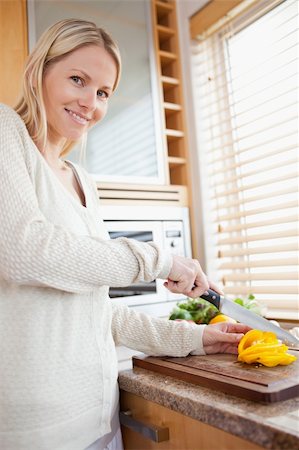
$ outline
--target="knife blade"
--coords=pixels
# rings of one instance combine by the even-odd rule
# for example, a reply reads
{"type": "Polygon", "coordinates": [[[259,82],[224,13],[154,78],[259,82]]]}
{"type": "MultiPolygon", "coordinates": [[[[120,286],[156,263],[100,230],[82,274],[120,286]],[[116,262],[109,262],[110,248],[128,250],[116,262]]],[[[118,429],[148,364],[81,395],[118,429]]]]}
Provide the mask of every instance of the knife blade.
{"type": "Polygon", "coordinates": [[[204,293],[200,297],[208,301],[218,308],[223,314],[227,315],[240,322],[251,327],[251,328],[258,329],[262,331],[270,331],[275,333],[278,339],[283,340],[281,341],[289,346],[299,348],[299,340],[289,332],[272,323],[268,320],[237,304],[231,300],[225,297],[210,289],[204,293]]]}

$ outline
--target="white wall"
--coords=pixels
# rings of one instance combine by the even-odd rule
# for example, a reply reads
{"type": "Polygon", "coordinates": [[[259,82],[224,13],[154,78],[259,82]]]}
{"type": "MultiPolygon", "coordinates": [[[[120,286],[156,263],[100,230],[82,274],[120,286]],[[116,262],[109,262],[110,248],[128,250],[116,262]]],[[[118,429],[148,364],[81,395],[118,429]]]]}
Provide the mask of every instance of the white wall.
{"type": "Polygon", "coordinates": [[[179,30],[180,49],[182,66],[183,86],[185,105],[189,147],[191,175],[192,189],[192,194],[196,227],[195,231],[197,244],[197,249],[200,262],[205,271],[205,257],[202,218],[204,213],[200,195],[199,162],[196,147],[196,128],[193,104],[193,99],[191,73],[190,45],[189,20],[192,15],[203,7],[210,0],[177,0],[177,14],[179,30]]]}

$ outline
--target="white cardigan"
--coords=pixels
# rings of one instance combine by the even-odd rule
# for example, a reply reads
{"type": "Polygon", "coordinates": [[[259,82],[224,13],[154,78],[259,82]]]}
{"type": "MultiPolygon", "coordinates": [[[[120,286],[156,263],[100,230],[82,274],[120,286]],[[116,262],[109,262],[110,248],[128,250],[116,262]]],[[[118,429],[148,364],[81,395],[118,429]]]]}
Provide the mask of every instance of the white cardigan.
{"type": "Polygon", "coordinates": [[[108,286],[124,286],[141,280],[150,281],[156,278],[166,278],[171,268],[171,256],[157,246],[123,238],[110,241],[101,218],[101,209],[94,184],[83,170],[75,166],[86,197],[86,208],[78,203],[56,177],[32,141],[23,122],[14,110],[4,105],[0,105],[0,286],[0,450],[82,450],[97,439],[110,431],[110,420],[118,401],[116,345],[121,344],[152,355],[184,356],[192,352],[203,355],[202,340],[203,326],[191,326],[186,323],[153,318],[123,306],[113,307],[108,296],[108,286]]]}

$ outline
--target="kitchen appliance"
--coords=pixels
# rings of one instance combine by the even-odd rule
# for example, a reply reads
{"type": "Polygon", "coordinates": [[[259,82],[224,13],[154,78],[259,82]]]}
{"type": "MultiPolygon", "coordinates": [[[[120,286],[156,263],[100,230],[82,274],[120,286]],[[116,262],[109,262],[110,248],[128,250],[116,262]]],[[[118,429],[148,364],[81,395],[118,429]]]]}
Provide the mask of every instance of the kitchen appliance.
{"type": "MultiPolygon", "coordinates": [[[[100,211],[107,230],[112,239],[120,236],[124,236],[140,240],[144,242],[153,241],[167,250],[174,254],[178,254],[187,256],[191,256],[191,246],[189,216],[188,208],[184,207],[173,206],[127,205],[102,205],[100,211]]],[[[139,312],[145,313],[157,317],[168,317],[170,312],[177,301],[184,299],[184,295],[170,293],[163,285],[163,280],[158,279],[150,283],[141,283],[124,288],[123,287],[110,289],[110,295],[112,303],[121,304],[126,304],[139,312]]],[[[117,350],[119,370],[125,370],[132,367],[132,356],[137,354],[136,350],[132,350],[124,346],[117,346],[117,350]]]]}
{"type": "MultiPolygon", "coordinates": [[[[101,209],[106,228],[111,238],[126,237],[145,242],[153,241],[166,250],[172,253],[187,256],[191,256],[191,247],[188,208],[184,207],[158,206],[112,206],[108,205],[101,208],[101,209]]],[[[156,305],[156,315],[160,315],[158,305],[171,301],[177,301],[185,297],[184,296],[170,293],[163,285],[164,280],[158,279],[148,283],[139,283],[126,287],[110,288],[109,294],[113,302],[120,301],[130,306],[156,305]]],[[[168,304],[166,316],[172,307],[168,304]]]]}
{"type": "Polygon", "coordinates": [[[227,315],[242,323],[243,323],[253,328],[262,330],[263,331],[269,331],[273,332],[277,335],[278,339],[280,339],[289,346],[299,348],[299,340],[294,336],[287,331],[274,324],[260,316],[239,305],[232,301],[222,296],[213,290],[209,289],[208,291],[204,293],[201,297],[216,306],[222,313],[227,315]]]}

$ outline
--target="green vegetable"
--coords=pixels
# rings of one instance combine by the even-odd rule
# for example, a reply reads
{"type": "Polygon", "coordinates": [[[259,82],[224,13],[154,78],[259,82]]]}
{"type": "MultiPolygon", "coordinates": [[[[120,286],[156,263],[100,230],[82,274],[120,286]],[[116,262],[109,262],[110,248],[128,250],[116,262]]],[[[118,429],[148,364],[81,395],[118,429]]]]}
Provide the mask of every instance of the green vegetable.
{"type": "MultiPolygon", "coordinates": [[[[213,305],[207,301],[199,297],[194,299],[190,298],[182,302],[178,302],[171,312],[169,318],[171,320],[187,320],[192,321],[198,324],[207,324],[216,316],[220,314],[220,311],[213,305]]],[[[263,306],[255,299],[254,295],[251,294],[245,299],[237,297],[239,298],[234,299],[234,302],[255,313],[259,315],[262,315],[263,306]]]]}
{"type": "Polygon", "coordinates": [[[242,306],[244,306],[244,302],[243,299],[239,298],[237,298],[233,301],[236,303],[242,306]]]}
{"type": "Polygon", "coordinates": [[[262,316],[263,314],[263,305],[262,305],[256,300],[254,295],[253,294],[249,294],[247,298],[248,299],[238,298],[234,299],[234,302],[255,313],[262,316]]]}
{"type": "Polygon", "coordinates": [[[207,301],[198,297],[194,299],[188,298],[187,301],[182,302],[178,302],[174,309],[171,312],[169,319],[174,320],[180,319],[181,320],[191,320],[196,323],[201,324],[207,324],[214,317],[219,314],[219,310],[213,305],[207,301]]]}
{"type": "Polygon", "coordinates": [[[168,318],[171,320],[177,320],[175,319],[184,320],[193,320],[192,317],[192,315],[187,311],[178,307],[175,307],[171,313],[170,317],[168,318]]]}

